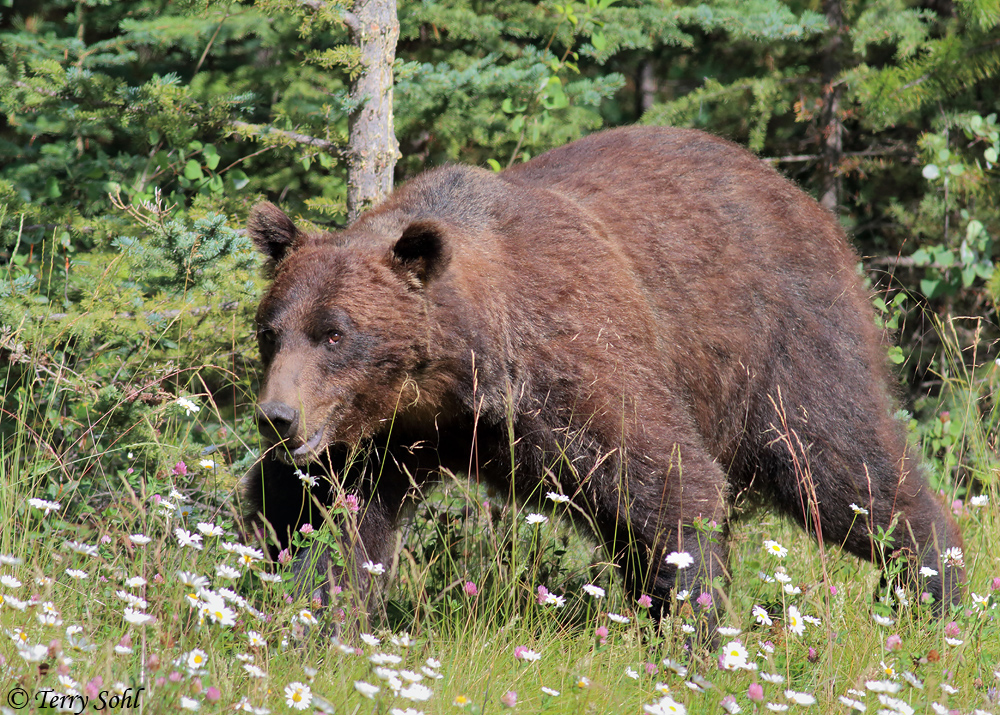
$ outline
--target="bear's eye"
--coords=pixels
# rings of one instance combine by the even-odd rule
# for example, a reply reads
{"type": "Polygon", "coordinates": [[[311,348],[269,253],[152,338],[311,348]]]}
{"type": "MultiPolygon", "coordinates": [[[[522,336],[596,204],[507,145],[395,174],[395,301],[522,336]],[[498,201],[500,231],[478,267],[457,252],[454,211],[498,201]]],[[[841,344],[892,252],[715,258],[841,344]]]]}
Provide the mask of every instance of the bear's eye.
{"type": "Polygon", "coordinates": [[[335,345],[340,341],[342,336],[339,332],[334,331],[329,334],[327,338],[327,345],[335,345]]]}

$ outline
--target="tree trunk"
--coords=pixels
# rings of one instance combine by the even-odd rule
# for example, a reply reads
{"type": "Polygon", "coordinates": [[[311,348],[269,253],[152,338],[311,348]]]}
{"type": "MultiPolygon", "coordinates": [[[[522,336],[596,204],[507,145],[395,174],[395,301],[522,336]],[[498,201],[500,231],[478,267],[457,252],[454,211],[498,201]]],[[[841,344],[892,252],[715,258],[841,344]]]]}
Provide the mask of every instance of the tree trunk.
{"type": "Polygon", "coordinates": [[[656,103],[656,98],[658,87],[658,83],[656,73],[655,62],[651,59],[647,58],[642,61],[640,65],[638,88],[638,94],[639,98],[638,107],[639,118],[656,103]]]}
{"type": "Polygon", "coordinates": [[[393,112],[393,80],[392,69],[399,32],[395,0],[356,0],[353,13],[345,13],[345,20],[354,41],[360,49],[362,70],[352,87],[351,98],[356,109],[348,117],[349,143],[347,155],[347,219],[352,223],[365,210],[385,199],[392,190],[395,164],[399,155],[398,144],[394,131],[393,112]]]}
{"type": "Polygon", "coordinates": [[[831,34],[823,53],[822,80],[823,103],[820,120],[822,135],[820,178],[820,205],[835,213],[839,205],[841,180],[839,174],[839,167],[843,151],[843,127],[839,114],[839,104],[842,92],[841,85],[834,85],[842,69],[841,56],[843,49],[844,15],[841,0],[825,0],[824,10],[831,29],[831,34]]]}

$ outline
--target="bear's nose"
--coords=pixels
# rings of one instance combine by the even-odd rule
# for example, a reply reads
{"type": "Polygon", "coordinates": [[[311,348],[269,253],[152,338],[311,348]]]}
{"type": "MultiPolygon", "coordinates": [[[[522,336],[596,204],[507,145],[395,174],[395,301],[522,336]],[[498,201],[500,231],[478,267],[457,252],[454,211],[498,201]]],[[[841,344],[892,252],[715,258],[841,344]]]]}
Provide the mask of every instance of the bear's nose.
{"type": "Polygon", "coordinates": [[[266,439],[273,442],[279,442],[287,440],[293,437],[297,429],[299,411],[281,402],[272,401],[258,405],[255,415],[259,432],[266,439]]]}

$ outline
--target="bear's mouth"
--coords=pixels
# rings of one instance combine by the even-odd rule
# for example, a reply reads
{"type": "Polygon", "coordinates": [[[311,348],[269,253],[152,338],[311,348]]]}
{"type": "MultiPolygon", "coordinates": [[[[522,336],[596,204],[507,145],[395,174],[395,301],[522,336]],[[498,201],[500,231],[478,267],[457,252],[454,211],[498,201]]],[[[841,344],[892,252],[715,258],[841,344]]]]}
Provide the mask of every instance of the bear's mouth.
{"type": "Polygon", "coordinates": [[[273,446],[278,460],[293,466],[305,466],[318,460],[321,446],[325,432],[325,427],[320,427],[307,441],[293,449],[286,443],[282,442],[273,446]]]}

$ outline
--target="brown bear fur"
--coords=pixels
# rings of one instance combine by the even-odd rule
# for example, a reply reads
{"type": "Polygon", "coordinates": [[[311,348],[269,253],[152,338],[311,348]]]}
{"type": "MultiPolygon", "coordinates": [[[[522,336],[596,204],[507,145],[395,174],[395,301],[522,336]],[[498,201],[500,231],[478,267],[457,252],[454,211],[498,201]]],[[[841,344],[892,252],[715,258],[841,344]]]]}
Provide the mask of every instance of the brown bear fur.
{"type": "Polygon", "coordinates": [[[477,168],[450,165],[416,177],[342,233],[304,234],[275,206],[261,203],[250,216],[249,231],[268,260],[274,280],[257,313],[264,372],[258,420],[271,447],[242,483],[249,522],[259,528],[268,519],[281,543],[306,519],[319,525],[322,510],[343,487],[359,496],[362,506],[348,569],[332,574],[369,592],[368,576],[355,567],[360,560],[390,563],[403,503],[420,493],[442,467],[496,484],[500,492],[536,502],[550,489],[566,494],[592,522],[632,592],[651,594],[657,614],[675,585],[699,593],[727,569],[725,538],[710,542],[693,525],[698,517],[725,525],[735,498],[745,494],[788,515],[824,540],[871,560],[883,558],[869,534],[900,516],[894,543],[912,553],[911,578],[943,604],[956,601],[963,570],[941,563],[944,548],[961,545],[960,534],[921,476],[889,396],[885,353],[853,251],[833,218],[812,199],[744,149],[696,130],[634,127],[595,134],[497,174],[477,168]],[[663,558],[673,550],[690,552],[696,564],[681,572],[663,558]],[[294,466],[321,477],[309,504],[294,466]],[[942,574],[928,579],[916,575],[922,564],[942,574]],[[852,502],[870,511],[868,517],[855,516],[852,502]]]}

